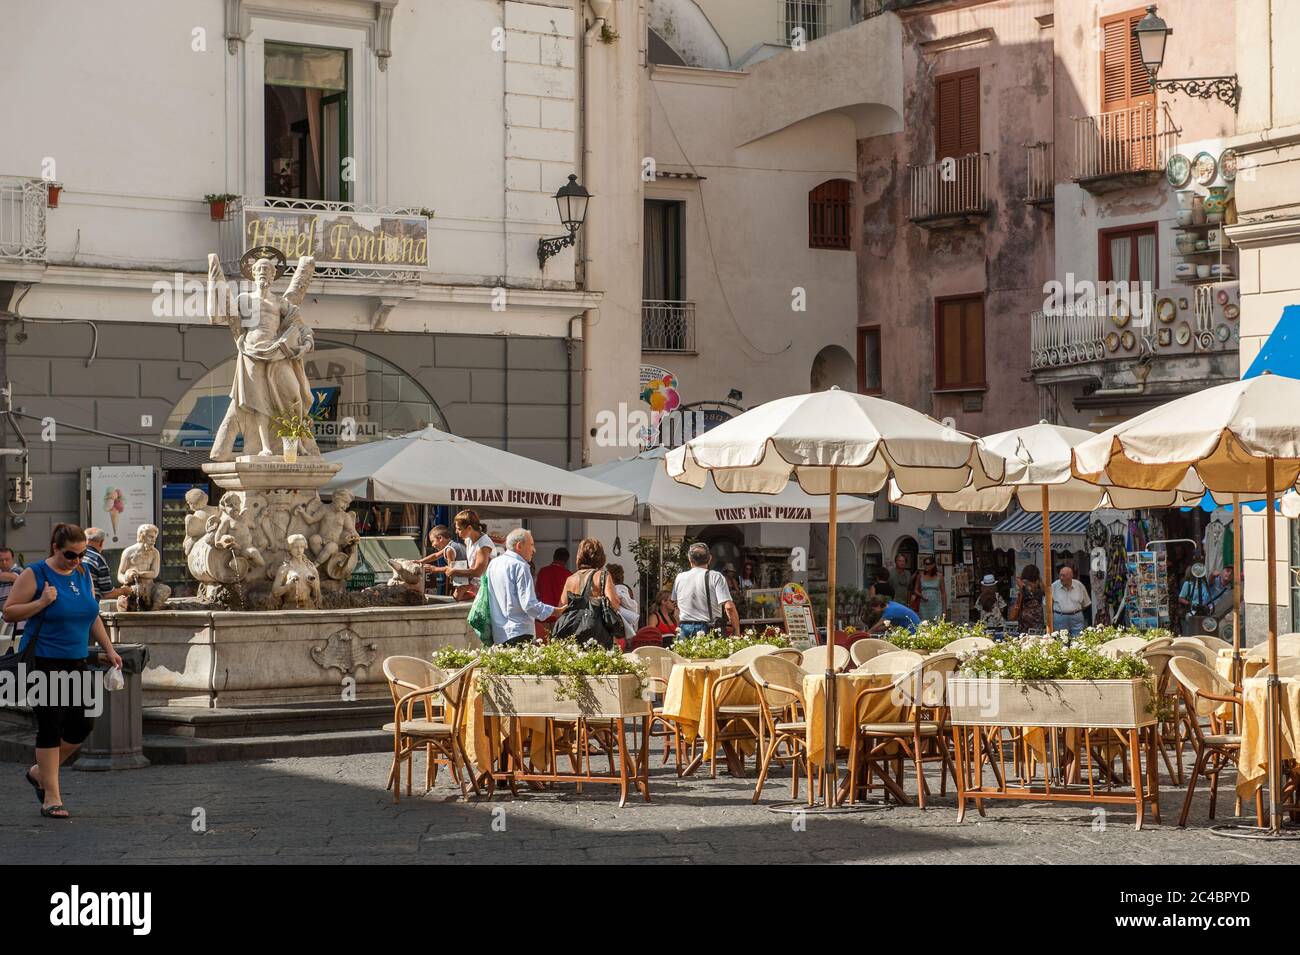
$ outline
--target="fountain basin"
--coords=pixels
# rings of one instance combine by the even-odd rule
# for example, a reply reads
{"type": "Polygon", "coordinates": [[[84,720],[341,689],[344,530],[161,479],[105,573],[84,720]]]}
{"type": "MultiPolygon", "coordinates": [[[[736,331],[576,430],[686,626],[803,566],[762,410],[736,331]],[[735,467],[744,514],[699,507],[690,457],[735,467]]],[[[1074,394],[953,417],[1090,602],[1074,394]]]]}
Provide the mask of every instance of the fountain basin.
{"type": "Polygon", "coordinates": [[[257,706],[286,703],[388,699],[389,693],[381,665],[387,656],[404,655],[426,659],[442,645],[479,646],[478,636],[467,626],[468,603],[445,603],[413,606],[251,612],[195,610],[104,613],[104,619],[114,642],[145,644],[149,649],[148,663],[143,673],[143,704],[210,707],[257,706]]]}

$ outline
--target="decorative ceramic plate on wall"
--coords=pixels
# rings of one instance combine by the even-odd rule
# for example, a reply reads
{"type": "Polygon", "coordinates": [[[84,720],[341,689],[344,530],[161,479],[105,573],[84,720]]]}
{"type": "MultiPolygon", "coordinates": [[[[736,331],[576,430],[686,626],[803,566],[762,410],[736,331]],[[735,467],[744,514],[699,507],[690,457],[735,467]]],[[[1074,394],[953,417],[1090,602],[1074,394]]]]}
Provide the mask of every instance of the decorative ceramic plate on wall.
{"type": "Polygon", "coordinates": [[[1225,324],[1218,324],[1214,330],[1214,334],[1219,342],[1227,342],[1231,336],[1231,329],[1225,324]]]}
{"type": "Polygon", "coordinates": [[[1238,164],[1238,156],[1234,149],[1229,148],[1225,150],[1220,154],[1219,163],[1219,169],[1223,179],[1227,182],[1233,182],[1237,176],[1238,164]]]}
{"type": "Polygon", "coordinates": [[[1239,315],[1240,310],[1238,305],[1234,303],[1231,303],[1224,305],[1223,309],[1225,318],[1231,320],[1235,320],[1239,315]]]}
{"type": "Polygon", "coordinates": [[[1192,163],[1193,174],[1196,182],[1201,185],[1208,186],[1214,182],[1218,172],[1216,160],[1209,152],[1201,151],[1194,159],[1192,163]]]}
{"type": "Polygon", "coordinates": [[[1226,289],[1221,288],[1217,292],[1216,298],[1221,306],[1226,306],[1229,301],[1229,295],[1226,289]]]}
{"type": "Polygon", "coordinates": [[[1173,153],[1168,159],[1166,169],[1166,176],[1169,183],[1175,188],[1182,188],[1190,181],[1192,173],[1191,163],[1188,158],[1180,153],[1173,153]]]}
{"type": "Polygon", "coordinates": [[[1158,345],[1162,347],[1168,347],[1172,342],[1172,330],[1166,327],[1158,329],[1157,336],[1158,345]]]}
{"type": "Polygon", "coordinates": [[[1107,349],[1111,352],[1115,352],[1119,346],[1119,334],[1113,331],[1107,334],[1104,341],[1107,349]]]}
{"type": "Polygon", "coordinates": [[[1192,337],[1192,331],[1190,325],[1186,322],[1182,322],[1177,328],[1175,334],[1175,340],[1180,346],[1188,344],[1192,337]]]}
{"type": "Polygon", "coordinates": [[[1131,317],[1129,307],[1127,303],[1123,301],[1117,301],[1111,316],[1112,321],[1117,327],[1124,328],[1129,322],[1131,317]]]}
{"type": "Polygon", "coordinates": [[[1159,300],[1156,306],[1156,317],[1163,323],[1167,324],[1172,322],[1176,318],[1177,308],[1172,298],[1165,297],[1159,300]]]}
{"type": "Polygon", "coordinates": [[[1121,336],[1121,345],[1125,350],[1129,350],[1133,349],[1136,343],[1136,338],[1132,330],[1125,330],[1121,336]]]}

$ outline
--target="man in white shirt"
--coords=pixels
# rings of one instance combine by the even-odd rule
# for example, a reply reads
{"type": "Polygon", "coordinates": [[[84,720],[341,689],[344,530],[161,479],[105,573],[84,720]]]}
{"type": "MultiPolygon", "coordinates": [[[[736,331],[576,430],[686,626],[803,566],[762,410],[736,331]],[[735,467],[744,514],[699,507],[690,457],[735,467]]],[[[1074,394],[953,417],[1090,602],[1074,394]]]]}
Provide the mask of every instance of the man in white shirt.
{"type": "Polygon", "coordinates": [[[485,574],[490,592],[489,605],[492,623],[493,640],[494,644],[513,644],[533,641],[535,635],[535,621],[549,617],[557,608],[541,601],[536,594],[529,562],[534,555],[535,545],[531,532],[518,527],[507,535],[505,552],[492,559],[485,574]]]}
{"type": "MultiPolygon", "coordinates": [[[[709,630],[724,613],[735,634],[741,633],[738,614],[723,573],[708,570],[712,555],[707,545],[697,542],[688,549],[689,569],[677,575],[673,587],[672,596],[678,608],[679,632],[684,638],[709,630]]],[[[668,646],[671,640],[666,637],[663,645],[668,646]]]]}
{"type": "Polygon", "coordinates": [[[1059,579],[1052,585],[1053,617],[1053,631],[1067,630],[1071,637],[1078,636],[1085,627],[1084,612],[1091,602],[1088,592],[1081,582],[1075,581],[1072,567],[1066,565],[1059,570],[1059,579]]]}

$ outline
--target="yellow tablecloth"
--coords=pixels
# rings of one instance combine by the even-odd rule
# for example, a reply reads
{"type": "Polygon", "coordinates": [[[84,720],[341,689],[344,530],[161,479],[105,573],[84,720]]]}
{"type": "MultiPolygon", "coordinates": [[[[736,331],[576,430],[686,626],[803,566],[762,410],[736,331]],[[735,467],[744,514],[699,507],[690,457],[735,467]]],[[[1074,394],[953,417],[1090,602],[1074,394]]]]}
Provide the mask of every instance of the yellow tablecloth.
{"type": "MultiPolygon", "coordinates": [[[[705,758],[711,761],[714,749],[713,688],[720,678],[744,670],[745,666],[719,661],[706,662],[693,662],[675,665],[670,673],[662,707],[662,716],[677,723],[688,743],[702,736],[705,744],[705,758]]],[[[730,680],[719,703],[743,705],[758,703],[757,694],[753,686],[743,679],[730,680]]]]}
{"type": "MultiPolygon", "coordinates": [[[[461,737],[467,755],[477,774],[481,774],[493,768],[491,764],[492,745],[488,735],[490,726],[497,735],[497,753],[501,750],[501,743],[508,738],[512,722],[510,718],[497,718],[485,719],[482,695],[479,691],[476,679],[470,679],[467,702],[462,709],[461,737]]],[[[546,719],[539,717],[518,718],[522,741],[529,744],[531,733],[530,758],[534,766],[543,773],[549,771],[552,762],[545,734],[546,719]]]]}
{"type": "MultiPolygon", "coordinates": [[[[1216,659],[1216,670],[1223,679],[1233,682],[1232,675],[1233,650],[1219,649],[1216,659]]],[[[1267,669],[1267,659],[1262,659],[1243,657],[1242,678],[1247,679],[1254,677],[1267,669]]]]}
{"type": "MultiPolygon", "coordinates": [[[[1237,793],[1244,800],[1253,798],[1255,791],[1266,784],[1268,768],[1267,725],[1267,677],[1247,678],[1243,684],[1243,724],[1241,730],[1241,748],[1238,770],[1237,793]]],[[[1281,678],[1281,752],[1284,760],[1296,758],[1300,736],[1300,680],[1293,678],[1281,678]]]]}
{"type": "MultiPolygon", "coordinates": [[[[836,675],[836,747],[849,748],[856,729],[854,706],[858,693],[864,689],[890,685],[898,676],[893,674],[850,672],[836,675]]],[[[824,758],[825,674],[807,674],[803,682],[804,705],[807,724],[808,755],[810,764],[820,765],[824,758]]],[[[876,693],[866,698],[861,722],[898,722],[904,718],[906,708],[896,693],[876,693]]]]}

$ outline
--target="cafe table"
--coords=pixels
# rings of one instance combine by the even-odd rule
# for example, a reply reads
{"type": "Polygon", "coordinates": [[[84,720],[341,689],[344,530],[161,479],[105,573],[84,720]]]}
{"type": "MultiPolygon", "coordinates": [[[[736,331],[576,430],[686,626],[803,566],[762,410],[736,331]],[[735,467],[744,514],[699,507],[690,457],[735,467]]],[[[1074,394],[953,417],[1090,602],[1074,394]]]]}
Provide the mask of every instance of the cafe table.
{"type": "MultiPolygon", "coordinates": [[[[1268,762],[1267,716],[1267,675],[1256,676],[1243,680],[1243,698],[1240,754],[1238,763],[1237,794],[1243,801],[1253,798],[1255,792],[1267,783],[1268,762]]],[[[1281,736],[1280,747],[1283,760],[1295,760],[1300,748],[1296,745],[1300,737],[1300,680],[1283,676],[1280,681],[1281,736]]]]}
{"type": "MultiPolygon", "coordinates": [[[[854,712],[857,696],[864,689],[890,686],[900,674],[849,672],[836,674],[836,709],[835,746],[846,750],[850,747],[859,722],[854,712]]],[[[806,731],[808,765],[815,768],[824,764],[825,742],[825,673],[805,674],[802,686],[806,731]]],[[[865,699],[860,723],[899,722],[906,718],[906,708],[898,694],[884,692],[871,695],[865,699]]],[[[847,793],[848,776],[837,798],[842,799],[847,793]]],[[[898,790],[895,794],[905,804],[905,799],[898,790]]],[[[893,781],[886,778],[884,782],[890,789],[893,781]]]]}
{"type": "MultiPolygon", "coordinates": [[[[716,721],[714,717],[713,688],[721,678],[738,673],[746,668],[743,664],[730,663],[726,660],[698,660],[674,665],[667,682],[661,713],[662,718],[676,722],[685,743],[693,753],[696,740],[703,740],[703,753],[695,755],[681,771],[682,776],[693,775],[705,761],[713,761],[715,749],[716,721]]],[[[719,702],[725,705],[750,705],[759,702],[755,688],[745,679],[730,680],[719,702]]],[[[728,751],[728,768],[734,774],[741,772],[732,753],[728,751]]]]}

